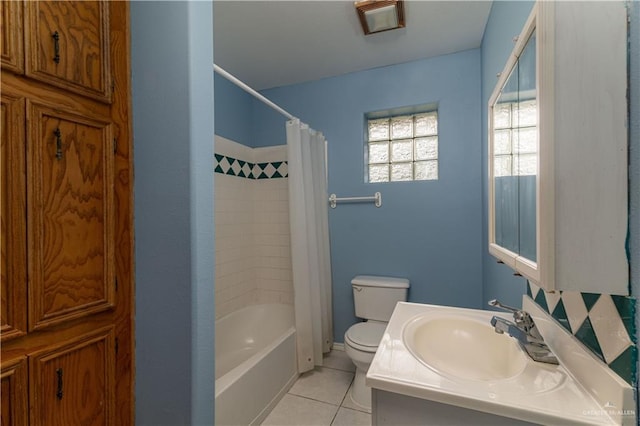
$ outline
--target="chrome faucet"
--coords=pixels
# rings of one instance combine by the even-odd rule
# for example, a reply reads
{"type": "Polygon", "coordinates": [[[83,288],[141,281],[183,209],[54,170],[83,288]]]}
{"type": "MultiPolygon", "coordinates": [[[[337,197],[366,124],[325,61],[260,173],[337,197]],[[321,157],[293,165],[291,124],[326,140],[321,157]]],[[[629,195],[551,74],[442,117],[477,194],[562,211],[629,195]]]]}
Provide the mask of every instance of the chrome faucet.
{"type": "Polygon", "coordinates": [[[558,365],[558,359],[555,357],[539,332],[532,317],[525,311],[507,306],[494,299],[487,303],[491,306],[496,307],[512,313],[514,318],[513,322],[498,316],[493,316],[490,322],[494,328],[496,333],[502,334],[506,332],[510,336],[516,339],[521,347],[534,361],[558,365]]]}

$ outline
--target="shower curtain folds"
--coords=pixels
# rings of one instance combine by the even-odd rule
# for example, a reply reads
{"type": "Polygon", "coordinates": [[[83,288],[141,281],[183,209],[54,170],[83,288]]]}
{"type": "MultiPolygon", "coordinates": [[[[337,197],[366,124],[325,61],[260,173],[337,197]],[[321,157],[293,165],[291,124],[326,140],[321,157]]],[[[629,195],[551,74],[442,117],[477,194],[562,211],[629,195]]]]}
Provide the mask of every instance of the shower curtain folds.
{"type": "Polygon", "coordinates": [[[290,214],[292,267],[294,286],[294,301],[296,324],[298,363],[298,369],[300,373],[313,369],[315,365],[322,365],[323,354],[329,351],[333,342],[332,328],[331,273],[328,223],[326,151],[326,141],[322,133],[314,131],[297,119],[287,121],[286,128],[288,155],[289,210],[290,214]]]}

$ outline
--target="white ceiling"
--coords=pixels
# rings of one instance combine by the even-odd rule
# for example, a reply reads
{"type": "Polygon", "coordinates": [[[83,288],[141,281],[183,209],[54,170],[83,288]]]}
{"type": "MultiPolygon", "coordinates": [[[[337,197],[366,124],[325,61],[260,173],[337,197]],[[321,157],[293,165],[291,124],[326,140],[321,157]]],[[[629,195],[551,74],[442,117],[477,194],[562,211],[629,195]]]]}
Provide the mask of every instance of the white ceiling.
{"type": "Polygon", "coordinates": [[[480,46],[492,1],[437,1],[413,0],[405,1],[406,28],[364,36],[352,1],[274,1],[214,0],[214,57],[217,64],[255,89],[259,90],[308,81],[475,48],[480,46]]]}

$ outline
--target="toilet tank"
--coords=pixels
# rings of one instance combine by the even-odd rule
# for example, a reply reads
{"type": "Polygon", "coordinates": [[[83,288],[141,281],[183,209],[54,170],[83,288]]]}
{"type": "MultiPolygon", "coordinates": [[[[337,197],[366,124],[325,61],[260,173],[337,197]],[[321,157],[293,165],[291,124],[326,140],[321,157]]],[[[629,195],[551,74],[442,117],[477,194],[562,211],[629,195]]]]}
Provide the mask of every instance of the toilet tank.
{"type": "Polygon", "coordinates": [[[409,286],[409,280],[404,278],[358,275],[351,280],[354,295],[355,315],[360,318],[388,322],[391,316],[397,302],[407,300],[407,294],[409,286]]]}

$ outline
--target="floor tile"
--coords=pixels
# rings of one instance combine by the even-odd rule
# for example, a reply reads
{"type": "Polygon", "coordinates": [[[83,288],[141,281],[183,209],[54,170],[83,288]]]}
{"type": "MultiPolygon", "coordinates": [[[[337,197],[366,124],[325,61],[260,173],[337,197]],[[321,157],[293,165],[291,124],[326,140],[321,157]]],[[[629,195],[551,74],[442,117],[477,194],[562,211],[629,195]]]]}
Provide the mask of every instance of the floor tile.
{"type": "Polygon", "coordinates": [[[261,425],[268,426],[329,426],[334,418],[339,407],[329,404],[289,394],[286,394],[261,425]]]}
{"type": "Polygon", "coordinates": [[[336,405],[340,405],[354,377],[353,373],[328,368],[316,367],[316,369],[302,374],[290,390],[289,393],[336,405]]]}
{"type": "Polygon", "coordinates": [[[371,414],[371,409],[367,410],[362,407],[358,406],[352,402],[351,397],[351,393],[353,385],[353,382],[350,386],[348,391],[341,405],[343,407],[371,414]]]}
{"type": "Polygon", "coordinates": [[[355,366],[351,360],[346,353],[346,352],[338,350],[333,350],[326,354],[323,358],[323,367],[326,367],[351,372],[355,372],[355,366]]]}
{"type": "Polygon", "coordinates": [[[371,415],[363,412],[350,409],[342,407],[340,407],[331,426],[371,426],[371,415]]]}

